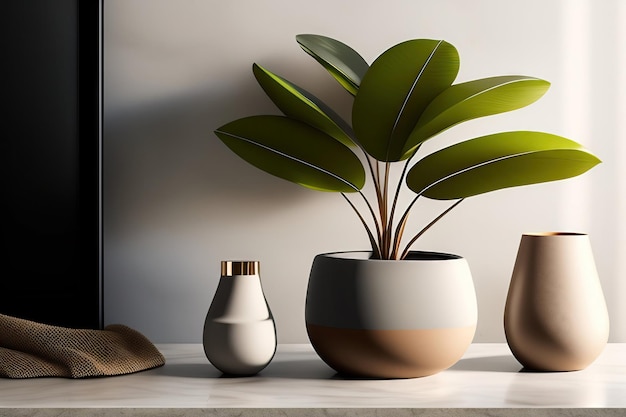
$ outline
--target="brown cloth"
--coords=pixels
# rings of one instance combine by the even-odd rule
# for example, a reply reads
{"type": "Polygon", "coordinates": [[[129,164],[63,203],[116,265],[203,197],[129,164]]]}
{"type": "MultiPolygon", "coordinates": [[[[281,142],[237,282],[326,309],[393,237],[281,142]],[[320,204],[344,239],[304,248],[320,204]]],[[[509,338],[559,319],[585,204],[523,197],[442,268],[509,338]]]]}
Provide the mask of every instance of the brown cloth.
{"type": "Polygon", "coordinates": [[[157,349],[145,336],[130,328],[119,324],[106,326],[104,330],[76,329],[53,326],[0,314],[0,377],[19,378],[52,377],[81,378],[121,375],[146,370],[164,365],[165,359],[157,349]]]}

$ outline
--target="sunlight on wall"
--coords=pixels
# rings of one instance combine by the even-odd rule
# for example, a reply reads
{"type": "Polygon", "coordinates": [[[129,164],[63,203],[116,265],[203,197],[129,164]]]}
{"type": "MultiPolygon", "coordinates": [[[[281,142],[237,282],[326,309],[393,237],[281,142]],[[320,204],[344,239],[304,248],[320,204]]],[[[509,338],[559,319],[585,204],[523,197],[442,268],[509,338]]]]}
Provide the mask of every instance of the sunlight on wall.
{"type": "Polygon", "coordinates": [[[626,2],[608,3],[595,3],[591,0],[561,0],[561,73],[559,81],[562,85],[561,108],[561,126],[567,136],[581,143],[601,158],[604,162],[589,173],[562,183],[558,225],[563,230],[570,230],[590,233],[596,259],[611,320],[611,341],[621,341],[626,337],[626,327],[622,321],[626,315],[626,306],[623,301],[626,291],[626,266],[623,261],[626,249],[626,167],[621,160],[626,157],[626,125],[624,118],[626,111],[626,29],[623,24],[626,14],[626,2]]]}
{"type": "MultiPolygon", "coordinates": [[[[585,144],[584,140],[591,137],[590,105],[591,65],[590,47],[591,39],[590,0],[562,0],[562,30],[561,34],[562,54],[562,68],[561,81],[563,85],[562,110],[563,124],[567,130],[575,133],[576,140],[585,144]]],[[[589,198],[591,186],[589,176],[584,175],[573,181],[567,181],[563,182],[559,224],[559,228],[566,229],[574,227],[581,231],[589,230],[590,206],[589,198]]]]}
{"type": "MultiPolygon", "coordinates": [[[[626,164],[626,33],[626,0],[528,0],[516,9],[501,0],[440,0],[436,2],[357,0],[321,0],[298,3],[282,0],[211,2],[192,0],[107,0],[105,10],[105,261],[105,319],[109,323],[123,323],[138,329],[156,343],[197,343],[208,306],[219,279],[216,269],[222,259],[245,257],[262,260],[264,288],[279,328],[279,343],[305,343],[304,307],[308,273],[315,253],[362,248],[366,238],[357,219],[340,196],[316,193],[264,174],[234,155],[212,133],[216,126],[246,115],[278,112],[251,75],[251,62],[261,62],[333,104],[348,118],[351,99],[293,40],[294,33],[324,33],[352,44],[370,61],[393,43],[419,36],[451,40],[463,53],[461,81],[502,73],[523,73],[551,80],[553,88],[538,104],[513,114],[469,123],[424,147],[425,152],[488,131],[507,131],[512,124],[562,135],[583,144],[605,161],[589,173],[551,185],[541,185],[477,197],[428,233],[415,249],[450,251],[467,257],[471,263],[481,310],[476,342],[503,342],[502,316],[507,287],[521,233],[539,228],[590,232],[612,322],[611,336],[613,342],[626,342],[626,264],[626,164]]],[[[432,206],[423,206],[411,218],[429,220],[432,206]]]]}
{"type": "MultiPolygon", "coordinates": [[[[626,264],[622,258],[626,253],[626,163],[617,164],[618,222],[616,230],[617,236],[617,250],[615,260],[615,278],[616,292],[621,301],[617,303],[616,311],[619,317],[626,317],[626,304],[623,299],[626,294],[626,264]]],[[[626,25],[622,24],[626,21],[626,2],[620,2],[617,17],[619,31],[618,34],[617,45],[621,46],[616,49],[621,52],[618,56],[618,69],[617,73],[621,75],[618,80],[617,101],[616,106],[617,110],[616,125],[616,150],[618,157],[626,157],[626,103],[626,49],[626,25]]],[[[626,325],[620,328],[613,328],[613,337],[617,340],[626,340],[626,325]]]]}

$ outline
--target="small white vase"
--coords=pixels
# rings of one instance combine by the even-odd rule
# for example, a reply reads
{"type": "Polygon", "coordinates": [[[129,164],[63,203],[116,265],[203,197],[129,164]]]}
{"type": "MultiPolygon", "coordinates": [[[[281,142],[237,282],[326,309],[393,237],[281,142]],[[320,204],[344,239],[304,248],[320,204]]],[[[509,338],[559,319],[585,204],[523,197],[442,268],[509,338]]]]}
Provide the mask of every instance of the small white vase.
{"type": "Polygon", "coordinates": [[[504,328],[508,344],[517,360],[527,369],[547,371],[570,371],[583,369],[595,360],[607,343],[609,332],[609,320],[606,305],[595,264],[588,235],[579,233],[564,233],[551,232],[527,234],[522,236],[507,296],[504,315],[504,328]]]}
{"type": "Polygon", "coordinates": [[[203,344],[205,353],[209,361],[223,373],[233,375],[254,375],[267,366],[275,354],[277,343],[275,324],[261,286],[258,261],[223,261],[221,265],[222,272],[216,292],[206,317],[203,334],[203,344]]]}

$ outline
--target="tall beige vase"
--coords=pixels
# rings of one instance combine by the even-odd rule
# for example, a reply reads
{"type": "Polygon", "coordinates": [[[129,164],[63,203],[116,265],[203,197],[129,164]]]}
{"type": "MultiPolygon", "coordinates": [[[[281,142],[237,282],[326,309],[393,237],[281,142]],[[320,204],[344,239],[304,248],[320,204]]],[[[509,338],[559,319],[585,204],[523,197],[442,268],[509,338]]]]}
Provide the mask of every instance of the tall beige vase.
{"type": "Polygon", "coordinates": [[[522,236],[508,292],[504,315],[504,326],[507,342],[514,356],[527,369],[547,371],[571,371],[584,369],[596,359],[607,343],[609,332],[609,319],[604,297],[596,269],[588,235],[580,233],[565,233],[550,232],[527,234],[522,236]]]}

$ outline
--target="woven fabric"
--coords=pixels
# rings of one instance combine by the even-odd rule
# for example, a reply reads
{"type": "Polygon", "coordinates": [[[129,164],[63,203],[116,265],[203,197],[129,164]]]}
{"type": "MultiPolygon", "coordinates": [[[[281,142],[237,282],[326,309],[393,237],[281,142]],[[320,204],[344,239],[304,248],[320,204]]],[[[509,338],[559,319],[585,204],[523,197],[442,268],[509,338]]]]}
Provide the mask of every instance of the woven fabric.
{"type": "Polygon", "coordinates": [[[104,330],[74,329],[49,325],[0,314],[0,377],[17,378],[53,377],[79,378],[109,376],[133,373],[161,366],[165,363],[165,359],[155,346],[142,334],[124,325],[108,325],[104,330]]]}

